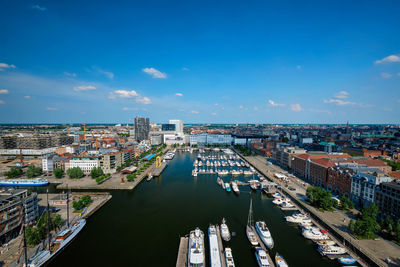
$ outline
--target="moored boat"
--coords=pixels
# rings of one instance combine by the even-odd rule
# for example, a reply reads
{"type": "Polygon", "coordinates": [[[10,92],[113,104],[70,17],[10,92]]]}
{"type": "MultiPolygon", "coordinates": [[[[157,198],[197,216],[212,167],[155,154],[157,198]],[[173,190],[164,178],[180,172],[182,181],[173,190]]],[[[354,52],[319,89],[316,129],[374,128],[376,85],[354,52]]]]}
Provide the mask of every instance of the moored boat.
{"type": "Polygon", "coordinates": [[[187,262],[187,266],[190,267],[195,267],[199,266],[200,267],[205,266],[205,259],[204,238],[204,233],[198,228],[194,229],[196,230],[190,232],[189,237],[188,245],[187,262]]]}
{"type": "Polygon", "coordinates": [[[286,261],[280,254],[276,253],[275,258],[275,262],[277,266],[278,267],[287,267],[289,266],[286,261]]]}
{"type": "Polygon", "coordinates": [[[235,267],[235,265],[233,257],[231,248],[227,248],[229,247],[225,248],[225,253],[224,251],[225,256],[225,260],[226,264],[227,267],[235,267]]]}
{"type": "Polygon", "coordinates": [[[266,267],[270,266],[267,256],[267,255],[266,251],[262,248],[260,247],[256,247],[255,250],[255,254],[257,261],[258,265],[261,267],[266,267]]]}
{"type": "Polygon", "coordinates": [[[36,178],[32,179],[1,179],[0,182],[0,186],[44,186],[50,183],[49,182],[47,179],[39,178],[36,178]]]}
{"type": "Polygon", "coordinates": [[[347,253],[347,250],[344,248],[339,246],[333,245],[326,245],[324,246],[320,246],[318,247],[318,251],[323,255],[327,256],[328,255],[341,255],[347,253]]]}
{"type": "Polygon", "coordinates": [[[274,242],[270,232],[265,222],[263,221],[259,221],[255,223],[255,228],[259,236],[262,241],[267,247],[268,249],[272,249],[274,245],[274,242]]]}
{"type": "Polygon", "coordinates": [[[221,236],[224,241],[229,241],[231,238],[231,236],[228,226],[227,226],[225,218],[222,219],[222,224],[220,226],[220,230],[221,236]]]}
{"type": "Polygon", "coordinates": [[[325,230],[322,230],[316,227],[312,227],[309,229],[305,230],[304,229],[302,233],[305,238],[313,240],[324,240],[329,239],[329,237],[326,232],[325,230]]]}
{"type": "Polygon", "coordinates": [[[347,257],[342,257],[338,258],[338,262],[345,265],[349,265],[353,264],[357,262],[358,261],[350,256],[345,256],[347,257]]]}
{"type": "Polygon", "coordinates": [[[231,192],[231,188],[229,183],[225,183],[225,189],[227,192],[231,192]]]}
{"type": "Polygon", "coordinates": [[[236,182],[234,181],[231,182],[232,188],[232,189],[236,194],[240,194],[240,191],[238,186],[236,182]]]}
{"type": "Polygon", "coordinates": [[[210,252],[210,265],[213,267],[218,267],[222,266],[219,250],[219,247],[217,235],[216,228],[214,225],[210,225],[208,229],[209,240],[210,252]]]}
{"type": "Polygon", "coordinates": [[[259,244],[257,240],[256,234],[253,230],[252,226],[253,222],[252,205],[252,201],[251,199],[249,211],[248,220],[246,228],[246,234],[249,241],[253,246],[257,246],[259,244]]]}

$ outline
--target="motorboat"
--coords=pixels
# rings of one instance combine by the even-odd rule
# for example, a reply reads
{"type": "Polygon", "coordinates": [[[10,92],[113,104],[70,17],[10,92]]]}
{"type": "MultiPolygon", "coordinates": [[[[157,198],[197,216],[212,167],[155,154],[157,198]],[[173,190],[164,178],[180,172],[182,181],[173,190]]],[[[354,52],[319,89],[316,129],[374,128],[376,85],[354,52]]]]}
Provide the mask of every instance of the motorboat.
{"type": "Polygon", "coordinates": [[[232,189],[236,194],[240,194],[240,191],[238,186],[236,182],[232,181],[231,183],[232,189]]]}
{"type": "Polygon", "coordinates": [[[285,218],[287,222],[298,223],[312,223],[311,219],[308,216],[301,213],[296,213],[290,216],[286,216],[285,218]]]}
{"type": "Polygon", "coordinates": [[[338,258],[338,262],[345,265],[351,265],[356,263],[358,261],[350,256],[344,256],[346,257],[342,257],[338,258]]]}
{"type": "Polygon", "coordinates": [[[235,267],[235,266],[234,262],[231,248],[227,248],[229,247],[225,248],[225,253],[224,251],[225,257],[226,267],[235,267]]]}
{"type": "Polygon", "coordinates": [[[280,254],[276,253],[275,258],[275,262],[277,266],[278,267],[287,267],[289,266],[286,261],[280,254]]]}
{"type": "Polygon", "coordinates": [[[225,189],[227,192],[231,192],[231,188],[229,183],[225,183],[225,189]]]}
{"type": "Polygon", "coordinates": [[[213,267],[221,267],[222,265],[220,255],[220,253],[216,228],[214,225],[210,225],[208,229],[209,242],[210,252],[210,265],[213,267]]]}
{"type": "Polygon", "coordinates": [[[222,219],[222,224],[220,226],[220,230],[221,236],[224,241],[230,241],[231,237],[231,236],[228,226],[227,226],[225,218],[222,219]]]}
{"type": "Polygon", "coordinates": [[[201,267],[205,266],[205,256],[204,237],[204,233],[198,228],[194,229],[196,230],[190,232],[188,244],[187,262],[187,266],[190,267],[195,267],[199,266],[201,267]]]}
{"type": "Polygon", "coordinates": [[[223,180],[219,177],[217,178],[217,182],[220,186],[221,185],[223,184],[223,180]]]}
{"type": "Polygon", "coordinates": [[[268,249],[272,249],[274,246],[274,242],[270,232],[265,222],[263,221],[259,221],[255,223],[255,228],[258,234],[262,241],[267,247],[268,249]]]}
{"type": "Polygon", "coordinates": [[[260,247],[256,247],[255,250],[255,254],[257,261],[257,262],[260,267],[269,267],[270,265],[268,260],[266,251],[262,248],[260,247]]]}
{"type": "Polygon", "coordinates": [[[280,198],[276,198],[271,202],[276,205],[281,205],[284,201],[284,199],[280,198]]]}
{"type": "Polygon", "coordinates": [[[284,201],[280,204],[281,208],[294,208],[295,206],[288,201],[284,201]]]}
{"type": "Polygon", "coordinates": [[[326,245],[324,246],[319,246],[318,251],[322,254],[326,256],[329,255],[341,255],[347,253],[347,251],[345,248],[335,245],[326,245]]]}
{"type": "Polygon", "coordinates": [[[329,239],[329,236],[328,236],[326,231],[324,230],[322,230],[316,227],[311,227],[311,228],[307,230],[303,230],[302,233],[305,238],[313,240],[324,240],[329,239]]]}
{"type": "Polygon", "coordinates": [[[252,190],[257,190],[259,188],[260,184],[258,180],[249,180],[249,185],[252,190]]]}

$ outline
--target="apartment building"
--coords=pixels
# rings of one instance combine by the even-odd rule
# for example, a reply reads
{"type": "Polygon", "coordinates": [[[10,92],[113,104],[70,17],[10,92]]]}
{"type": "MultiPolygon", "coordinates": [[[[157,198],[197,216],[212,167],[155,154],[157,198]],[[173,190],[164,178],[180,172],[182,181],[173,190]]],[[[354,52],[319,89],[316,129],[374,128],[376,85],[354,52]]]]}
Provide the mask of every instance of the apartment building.
{"type": "Polygon", "coordinates": [[[396,180],[388,183],[382,182],[379,187],[375,193],[375,202],[378,206],[381,214],[393,216],[396,219],[400,219],[400,180],[396,180]]]}

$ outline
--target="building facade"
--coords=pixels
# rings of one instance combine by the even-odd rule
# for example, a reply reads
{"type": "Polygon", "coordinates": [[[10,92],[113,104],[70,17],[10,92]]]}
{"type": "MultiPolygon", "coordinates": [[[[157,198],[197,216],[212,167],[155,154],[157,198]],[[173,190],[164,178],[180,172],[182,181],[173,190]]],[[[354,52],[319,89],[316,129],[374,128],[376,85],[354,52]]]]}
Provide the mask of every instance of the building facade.
{"type": "Polygon", "coordinates": [[[134,120],[134,125],[135,139],[139,142],[143,141],[144,140],[149,140],[150,126],[149,118],[142,118],[136,117],[134,120]]]}
{"type": "Polygon", "coordinates": [[[358,173],[353,175],[352,179],[351,188],[351,198],[355,201],[356,205],[362,206],[369,205],[373,203],[375,199],[375,193],[377,186],[384,182],[391,182],[393,179],[387,176],[380,177],[375,175],[371,173],[358,173]]]}
{"type": "Polygon", "coordinates": [[[400,184],[398,180],[388,183],[381,183],[379,187],[375,193],[375,203],[377,204],[382,215],[390,215],[396,219],[400,219],[400,184]]]}

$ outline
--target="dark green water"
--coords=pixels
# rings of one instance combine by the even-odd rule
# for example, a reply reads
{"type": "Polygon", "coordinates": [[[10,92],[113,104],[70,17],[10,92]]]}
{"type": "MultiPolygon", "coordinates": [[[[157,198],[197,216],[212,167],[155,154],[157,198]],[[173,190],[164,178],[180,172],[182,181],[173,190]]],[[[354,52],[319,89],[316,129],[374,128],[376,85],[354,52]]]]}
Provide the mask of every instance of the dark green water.
{"type": "MultiPolygon", "coordinates": [[[[144,181],[132,191],[112,192],[113,198],[95,214],[89,218],[85,227],[76,239],[59,255],[51,262],[50,266],[175,266],[180,236],[184,236],[197,227],[203,230],[205,234],[210,223],[220,223],[222,217],[226,217],[229,229],[237,234],[226,244],[232,248],[236,266],[257,266],[254,255],[245,233],[250,197],[253,199],[254,213],[254,220],[265,220],[271,232],[276,245],[270,254],[274,256],[277,251],[285,257],[290,266],[339,266],[336,262],[323,257],[318,253],[314,244],[302,237],[300,229],[285,222],[284,218],[285,214],[272,203],[272,199],[268,198],[260,192],[251,193],[247,187],[241,186],[241,193],[238,197],[232,192],[227,194],[216,182],[217,175],[206,175],[202,174],[195,178],[191,176],[192,165],[196,154],[178,152],[161,176],[149,182],[144,181]]],[[[208,237],[205,242],[208,246],[208,237]]]]}

